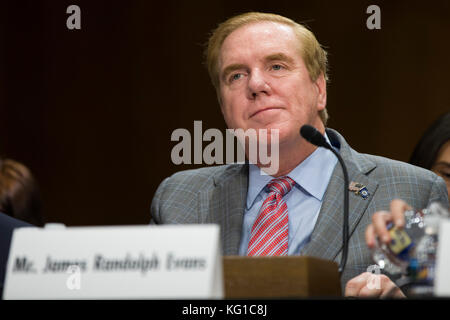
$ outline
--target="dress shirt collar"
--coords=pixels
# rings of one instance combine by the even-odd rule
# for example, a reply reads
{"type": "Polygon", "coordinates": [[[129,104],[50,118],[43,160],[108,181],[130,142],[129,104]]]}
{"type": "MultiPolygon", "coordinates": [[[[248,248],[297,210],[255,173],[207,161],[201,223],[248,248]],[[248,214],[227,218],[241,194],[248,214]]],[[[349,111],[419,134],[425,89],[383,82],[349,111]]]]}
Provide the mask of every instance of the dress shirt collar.
{"type": "MultiPolygon", "coordinates": [[[[298,188],[321,201],[328,185],[331,176],[337,161],[336,157],[332,153],[332,152],[324,148],[317,148],[314,152],[303,161],[287,175],[296,182],[295,187],[298,188]]],[[[273,177],[265,174],[261,174],[261,169],[253,164],[249,164],[249,182],[247,198],[247,211],[251,208],[257,197],[268,183],[273,179],[273,177]]],[[[325,137],[328,143],[331,143],[326,133],[325,132],[325,137]]]]}

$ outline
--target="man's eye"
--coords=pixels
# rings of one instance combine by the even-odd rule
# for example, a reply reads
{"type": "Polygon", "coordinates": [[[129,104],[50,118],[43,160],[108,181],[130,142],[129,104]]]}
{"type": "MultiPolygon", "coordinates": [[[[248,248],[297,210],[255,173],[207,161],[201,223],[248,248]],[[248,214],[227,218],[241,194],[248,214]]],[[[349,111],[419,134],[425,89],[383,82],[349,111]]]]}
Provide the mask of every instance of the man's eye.
{"type": "Polygon", "coordinates": [[[230,79],[230,83],[231,82],[235,81],[241,78],[242,76],[242,74],[238,73],[231,75],[230,79]]]}
{"type": "Polygon", "coordinates": [[[284,67],[280,66],[282,65],[276,64],[272,66],[272,69],[275,70],[280,70],[284,67]]]}

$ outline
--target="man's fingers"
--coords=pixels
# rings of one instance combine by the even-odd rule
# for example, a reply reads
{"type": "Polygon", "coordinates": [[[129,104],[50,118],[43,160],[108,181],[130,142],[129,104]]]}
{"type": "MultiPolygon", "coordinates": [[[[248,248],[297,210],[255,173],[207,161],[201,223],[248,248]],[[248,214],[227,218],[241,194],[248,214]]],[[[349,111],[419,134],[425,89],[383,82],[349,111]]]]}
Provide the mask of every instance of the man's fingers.
{"type": "Polygon", "coordinates": [[[405,296],[401,290],[386,275],[380,274],[374,274],[370,272],[365,272],[353,278],[347,282],[345,290],[345,296],[348,297],[373,298],[405,298],[405,296]]]}
{"type": "Polygon", "coordinates": [[[405,224],[404,215],[404,211],[408,210],[412,210],[412,207],[402,200],[398,199],[395,199],[391,201],[390,206],[390,210],[392,214],[392,218],[394,222],[394,224],[398,227],[403,228],[405,224]]]}
{"type": "Polygon", "coordinates": [[[386,285],[386,287],[380,297],[381,299],[392,298],[406,298],[406,297],[398,286],[395,285],[395,283],[391,282],[390,283],[386,285]]]}
{"type": "Polygon", "coordinates": [[[363,298],[375,298],[380,297],[380,296],[382,292],[382,285],[380,275],[371,273],[372,272],[365,272],[359,276],[361,281],[364,281],[364,285],[361,288],[358,294],[358,297],[363,298]]]}
{"type": "Polygon", "coordinates": [[[373,215],[372,219],[372,223],[374,230],[375,234],[380,238],[383,243],[388,244],[391,240],[391,238],[388,231],[386,226],[389,221],[392,221],[392,215],[388,212],[384,211],[380,211],[373,215]]]}
{"type": "Polygon", "coordinates": [[[367,282],[368,273],[363,273],[353,278],[347,282],[345,290],[345,296],[348,297],[358,297],[361,290],[363,289],[367,282]]]}
{"type": "Polygon", "coordinates": [[[393,199],[390,204],[390,212],[386,211],[380,211],[375,213],[372,217],[372,223],[367,227],[365,235],[366,241],[369,248],[373,248],[375,245],[376,236],[380,239],[382,243],[386,244],[390,243],[391,239],[390,235],[387,229],[387,224],[390,222],[394,222],[395,225],[400,228],[403,228],[405,224],[404,213],[407,210],[412,210],[411,206],[402,200],[398,199],[393,199]]]}
{"type": "Polygon", "coordinates": [[[360,290],[359,295],[359,297],[362,298],[377,298],[381,297],[382,291],[379,289],[371,289],[366,286],[365,286],[360,290]]]}

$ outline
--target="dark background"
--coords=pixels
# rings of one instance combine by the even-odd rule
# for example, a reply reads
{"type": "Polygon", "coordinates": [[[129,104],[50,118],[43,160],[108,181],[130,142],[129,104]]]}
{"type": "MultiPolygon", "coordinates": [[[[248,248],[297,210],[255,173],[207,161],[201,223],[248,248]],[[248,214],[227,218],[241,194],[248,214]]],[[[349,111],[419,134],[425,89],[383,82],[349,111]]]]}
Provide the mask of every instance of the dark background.
{"type": "Polygon", "coordinates": [[[149,210],[152,197],[162,179],[180,170],[197,166],[174,166],[169,155],[175,143],[170,140],[171,132],[177,128],[186,128],[193,134],[193,120],[203,120],[203,129],[225,127],[202,57],[203,47],[210,31],[228,17],[251,10],[277,13],[307,24],[329,52],[331,82],[328,87],[329,126],[339,130],[356,150],[407,161],[414,146],[425,129],[439,115],[450,109],[449,62],[450,1],[261,1],[215,1],[203,2],[170,0],[162,1],[9,1],[0,4],[0,154],[23,162],[31,169],[40,185],[46,222],[60,222],[71,225],[147,224],[150,218],[149,210]],[[66,25],[66,7],[76,3],[81,9],[81,30],[67,30],[66,25]],[[367,30],[366,25],[366,9],[372,3],[381,7],[381,30],[367,30]]]}

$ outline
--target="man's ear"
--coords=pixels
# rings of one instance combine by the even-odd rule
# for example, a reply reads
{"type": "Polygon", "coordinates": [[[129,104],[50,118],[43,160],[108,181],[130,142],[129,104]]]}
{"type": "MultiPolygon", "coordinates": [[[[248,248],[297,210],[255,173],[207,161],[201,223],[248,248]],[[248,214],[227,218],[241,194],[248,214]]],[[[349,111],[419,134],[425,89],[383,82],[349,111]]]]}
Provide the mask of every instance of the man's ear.
{"type": "Polygon", "coordinates": [[[314,84],[316,87],[318,95],[317,104],[317,110],[320,111],[324,109],[325,109],[327,100],[326,81],[323,73],[321,73],[318,77],[314,84]]]}

